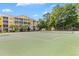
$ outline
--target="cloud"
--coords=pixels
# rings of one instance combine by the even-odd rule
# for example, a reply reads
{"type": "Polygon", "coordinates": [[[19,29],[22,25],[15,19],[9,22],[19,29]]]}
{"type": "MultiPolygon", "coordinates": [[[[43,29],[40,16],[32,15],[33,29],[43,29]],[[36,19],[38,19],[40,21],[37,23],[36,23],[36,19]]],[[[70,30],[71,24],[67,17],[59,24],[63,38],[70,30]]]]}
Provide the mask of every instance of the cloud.
{"type": "MultiPolygon", "coordinates": [[[[17,2],[16,6],[22,6],[22,7],[33,4],[33,3],[18,3],[17,2]]],[[[44,5],[46,3],[34,3],[35,4],[40,5],[44,5]]]]}
{"type": "Polygon", "coordinates": [[[3,9],[2,8],[2,12],[12,12],[12,10],[7,8],[3,9]]]}
{"type": "Polygon", "coordinates": [[[46,11],[42,14],[44,14],[48,13],[48,11],[46,11]]]}
{"type": "Polygon", "coordinates": [[[17,3],[16,6],[26,6],[32,4],[30,3],[17,3]]]}
{"type": "Polygon", "coordinates": [[[32,16],[36,17],[39,15],[35,14],[32,16]]]}

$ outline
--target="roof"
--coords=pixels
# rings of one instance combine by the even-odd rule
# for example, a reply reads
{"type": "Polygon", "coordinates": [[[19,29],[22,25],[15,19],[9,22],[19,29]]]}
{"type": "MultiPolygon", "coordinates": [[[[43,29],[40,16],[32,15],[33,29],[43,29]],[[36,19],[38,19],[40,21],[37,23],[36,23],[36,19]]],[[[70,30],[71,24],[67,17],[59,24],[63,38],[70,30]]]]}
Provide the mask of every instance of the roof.
{"type": "Polygon", "coordinates": [[[17,16],[17,18],[28,19],[30,19],[26,16],[22,15],[21,16],[17,16]]]}

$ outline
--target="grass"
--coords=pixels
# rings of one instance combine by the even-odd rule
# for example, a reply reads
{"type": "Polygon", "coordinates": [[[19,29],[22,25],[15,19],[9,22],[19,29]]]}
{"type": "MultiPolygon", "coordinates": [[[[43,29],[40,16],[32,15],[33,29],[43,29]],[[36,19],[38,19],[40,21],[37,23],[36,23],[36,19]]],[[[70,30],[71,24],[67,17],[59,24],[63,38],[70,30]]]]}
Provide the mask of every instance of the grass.
{"type": "Polygon", "coordinates": [[[77,32],[74,33],[70,32],[24,32],[22,33],[13,33],[9,34],[11,33],[7,34],[9,33],[1,35],[0,36],[0,55],[4,55],[8,56],[12,55],[13,56],[70,56],[77,55],[75,56],[79,55],[79,33],[77,32]]]}

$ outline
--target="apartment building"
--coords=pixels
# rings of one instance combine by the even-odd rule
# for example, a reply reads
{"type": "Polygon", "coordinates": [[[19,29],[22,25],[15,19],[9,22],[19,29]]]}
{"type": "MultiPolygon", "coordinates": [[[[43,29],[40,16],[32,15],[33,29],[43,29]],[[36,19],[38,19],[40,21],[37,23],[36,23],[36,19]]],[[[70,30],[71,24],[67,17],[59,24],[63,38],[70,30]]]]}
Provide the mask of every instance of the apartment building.
{"type": "Polygon", "coordinates": [[[13,16],[5,14],[0,14],[0,32],[6,31],[7,32],[11,32],[9,31],[18,29],[19,32],[21,26],[24,25],[29,25],[29,27],[34,28],[34,26],[38,26],[34,24],[35,22],[27,17],[27,16],[22,15],[20,16],[13,16]]]}
{"type": "Polygon", "coordinates": [[[32,19],[33,20],[29,20],[30,26],[31,29],[34,30],[38,30],[37,24],[38,26],[38,21],[36,21],[32,19]]]}
{"type": "Polygon", "coordinates": [[[14,19],[13,16],[4,14],[0,14],[0,32],[6,31],[7,33],[10,26],[11,25],[15,24],[14,23],[14,19]]]}

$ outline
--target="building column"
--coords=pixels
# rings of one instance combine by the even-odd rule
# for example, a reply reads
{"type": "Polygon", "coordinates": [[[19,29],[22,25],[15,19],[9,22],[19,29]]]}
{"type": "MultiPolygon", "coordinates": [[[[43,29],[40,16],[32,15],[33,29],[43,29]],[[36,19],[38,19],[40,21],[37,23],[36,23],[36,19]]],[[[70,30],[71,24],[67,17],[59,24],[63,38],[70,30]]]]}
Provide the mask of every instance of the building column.
{"type": "Polygon", "coordinates": [[[3,31],[3,26],[2,24],[1,31],[2,33],[3,31]]]}

